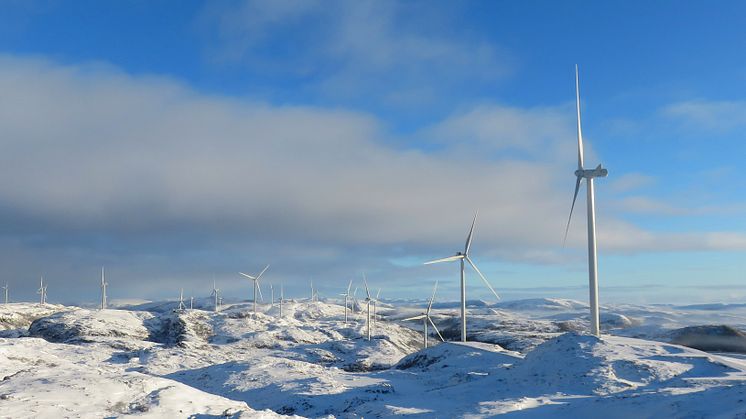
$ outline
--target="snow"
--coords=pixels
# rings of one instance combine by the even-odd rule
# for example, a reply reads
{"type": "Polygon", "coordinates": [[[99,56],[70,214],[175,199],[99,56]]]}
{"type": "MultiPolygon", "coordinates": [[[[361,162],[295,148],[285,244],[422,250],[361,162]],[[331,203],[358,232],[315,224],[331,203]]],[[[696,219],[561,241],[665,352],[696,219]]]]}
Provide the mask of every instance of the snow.
{"type": "MultiPolygon", "coordinates": [[[[215,314],[208,299],[194,299],[202,309],[174,311],[174,302],[136,302],[116,309],[100,310],[16,302],[0,308],[0,417],[109,417],[128,416],[171,417],[278,417],[286,414],[307,417],[488,417],[505,414],[532,417],[616,417],[731,417],[746,413],[746,362],[743,355],[722,352],[741,348],[746,315],[746,305],[673,306],[669,305],[610,305],[602,307],[603,336],[599,338],[582,333],[588,327],[587,304],[564,299],[537,299],[472,305],[468,313],[469,343],[438,343],[435,336],[428,339],[434,346],[422,350],[421,323],[399,321],[407,316],[422,311],[420,305],[380,304],[371,342],[366,339],[365,312],[357,312],[345,323],[343,306],[330,301],[286,301],[281,319],[278,308],[263,304],[254,316],[251,303],[228,304],[215,314]],[[674,342],[721,351],[709,354],[674,342]],[[701,346],[723,338],[731,345],[701,346]]],[[[453,340],[459,336],[458,305],[444,303],[432,316],[444,336],[453,340]]]]}

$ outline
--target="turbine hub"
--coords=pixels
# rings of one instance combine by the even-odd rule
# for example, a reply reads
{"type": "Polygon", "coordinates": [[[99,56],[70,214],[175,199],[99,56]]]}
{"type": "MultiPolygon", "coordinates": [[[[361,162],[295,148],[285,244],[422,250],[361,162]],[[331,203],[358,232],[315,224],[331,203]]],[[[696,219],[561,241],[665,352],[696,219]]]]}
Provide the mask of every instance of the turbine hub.
{"type": "Polygon", "coordinates": [[[594,169],[579,169],[575,171],[575,176],[589,179],[591,178],[606,177],[608,176],[608,170],[599,165],[594,169]]]}

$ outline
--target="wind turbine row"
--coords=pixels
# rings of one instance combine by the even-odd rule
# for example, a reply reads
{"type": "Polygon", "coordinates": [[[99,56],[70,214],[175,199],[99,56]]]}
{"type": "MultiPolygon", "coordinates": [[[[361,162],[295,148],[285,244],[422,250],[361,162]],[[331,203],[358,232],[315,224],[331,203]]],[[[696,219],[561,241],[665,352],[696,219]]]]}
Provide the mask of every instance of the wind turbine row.
{"type": "MultiPolygon", "coordinates": [[[[594,179],[606,177],[609,172],[600,164],[594,169],[584,169],[584,147],[582,133],[578,66],[575,65],[575,91],[577,126],[577,138],[578,154],[577,169],[574,173],[576,177],[575,189],[564,237],[564,241],[566,241],[574,208],[582,181],[585,179],[587,184],[587,228],[588,262],[590,313],[591,333],[597,336],[600,334],[599,319],[597,250],[596,236],[595,199],[594,179]]],[[[499,297],[487,280],[469,256],[477,215],[475,214],[466,242],[464,252],[458,252],[453,256],[426,262],[428,264],[456,261],[460,261],[461,321],[461,341],[466,341],[467,328],[466,323],[466,299],[465,262],[471,266],[499,301],[499,297]]]]}

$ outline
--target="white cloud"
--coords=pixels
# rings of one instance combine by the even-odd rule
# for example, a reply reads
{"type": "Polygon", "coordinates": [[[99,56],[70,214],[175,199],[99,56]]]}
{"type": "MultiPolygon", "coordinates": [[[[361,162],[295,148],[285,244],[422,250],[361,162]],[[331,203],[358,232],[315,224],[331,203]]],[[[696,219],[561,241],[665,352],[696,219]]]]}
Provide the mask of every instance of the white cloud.
{"type": "MultiPolygon", "coordinates": [[[[391,146],[392,140],[378,119],[368,114],[332,109],[281,106],[203,95],[166,78],[133,77],[103,66],[62,66],[49,61],[0,57],[0,146],[0,208],[5,236],[0,248],[15,256],[3,267],[9,275],[46,268],[78,276],[81,265],[98,264],[100,259],[127,262],[129,273],[158,272],[163,282],[142,279],[152,287],[169,287],[196,265],[230,266],[276,262],[276,277],[303,280],[312,275],[330,283],[362,269],[378,269],[390,282],[407,273],[395,270],[386,260],[401,257],[437,256],[459,250],[475,208],[481,209],[474,250],[481,258],[536,263],[557,263],[567,260],[559,254],[573,186],[572,119],[561,121],[567,107],[526,109],[487,105],[448,118],[423,132],[449,139],[465,133],[464,141],[482,145],[473,149],[464,145],[427,151],[391,146]],[[526,155],[499,154],[512,147],[526,155]]],[[[728,232],[678,235],[652,233],[599,213],[599,233],[604,251],[746,249],[744,235],[728,232]]],[[[579,203],[568,244],[584,250],[583,202],[579,203]]]]}
{"type": "Polygon", "coordinates": [[[672,104],[664,108],[662,112],[666,116],[682,120],[689,127],[696,127],[701,129],[714,130],[717,132],[724,132],[740,128],[746,127],[746,102],[742,101],[720,101],[692,100],[672,104]]]}
{"type": "Polygon", "coordinates": [[[448,10],[456,6],[433,8],[428,2],[360,1],[289,1],[271,2],[247,0],[236,6],[209,4],[202,19],[204,32],[211,40],[208,55],[222,62],[242,63],[251,71],[263,74],[294,76],[302,80],[301,85],[325,97],[347,99],[362,96],[391,105],[424,106],[447,99],[449,89],[481,82],[494,82],[510,74],[515,66],[514,59],[508,52],[496,45],[469,35],[449,18],[448,10]]]}

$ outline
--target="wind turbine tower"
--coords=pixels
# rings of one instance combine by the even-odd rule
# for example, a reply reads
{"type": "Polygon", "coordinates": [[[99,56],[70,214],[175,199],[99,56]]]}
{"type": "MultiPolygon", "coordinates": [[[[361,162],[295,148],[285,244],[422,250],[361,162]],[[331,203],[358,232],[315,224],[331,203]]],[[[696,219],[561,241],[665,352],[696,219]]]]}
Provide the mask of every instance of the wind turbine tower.
{"type": "Polygon", "coordinates": [[[480,277],[495,297],[499,300],[500,298],[493,288],[481,272],[469,257],[469,252],[471,247],[477,214],[475,214],[465,245],[464,252],[458,252],[452,256],[427,262],[424,264],[430,264],[460,260],[460,263],[461,319],[461,341],[466,343],[466,294],[465,271],[465,260],[469,264],[480,277]]]}
{"type": "Polygon", "coordinates": [[[41,295],[40,296],[40,304],[42,305],[46,304],[47,294],[47,287],[43,282],[43,276],[41,276],[40,279],[40,287],[37,291],[37,294],[41,295]]]}
{"type": "Polygon", "coordinates": [[[284,286],[281,282],[280,296],[279,313],[280,318],[284,317],[283,316],[283,312],[284,294],[284,286]]]}
{"type": "Polygon", "coordinates": [[[213,283],[213,288],[211,293],[210,296],[214,297],[214,312],[218,312],[219,310],[219,303],[220,299],[219,298],[219,294],[220,290],[216,288],[216,283],[214,278],[213,283]]]}
{"type": "Polygon", "coordinates": [[[4,304],[8,304],[9,302],[9,285],[7,281],[5,285],[5,286],[2,287],[4,294],[4,304]]]}
{"type": "Polygon", "coordinates": [[[348,301],[350,297],[350,291],[352,283],[352,280],[350,280],[346,293],[339,294],[344,297],[344,307],[345,311],[344,312],[345,324],[347,324],[348,320],[348,301]]]}
{"type": "Polygon", "coordinates": [[[106,294],[108,284],[105,280],[105,270],[103,266],[102,265],[101,274],[101,310],[103,310],[107,308],[107,292],[106,294]]]}
{"type": "Polygon", "coordinates": [[[587,183],[587,235],[589,274],[589,290],[591,333],[599,337],[600,329],[598,295],[597,247],[596,240],[595,199],[594,179],[607,177],[608,171],[600,164],[594,169],[584,169],[584,148],[582,136],[578,68],[576,64],[575,70],[577,129],[578,151],[578,164],[577,169],[574,173],[576,177],[576,181],[573,199],[565,233],[565,242],[566,240],[575,204],[578,195],[582,180],[585,179],[587,183]]]}
{"type": "Polygon", "coordinates": [[[377,292],[376,296],[373,302],[373,319],[374,325],[377,320],[377,310],[376,312],[377,306],[377,302],[378,302],[381,291],[381,288],[379,288],[377,292]]]}
{"type": "Polygon", "coordinates": [[[371,304],[375,302],[375,301],[371,296],[367,282],[367,279],[365,278],[365,274],[363,274],[364,281],[366,293],[366,298],[365,300],[367,304],[367,340],[371,341],[371,304]]]}
{"type": "Polygon", "coordinates": [[[181,288],[180,291],[179,303],[179,307],[178,310],[180,311],[184,311],[186,308],[183,298],[183,288],[181,288]]]}

